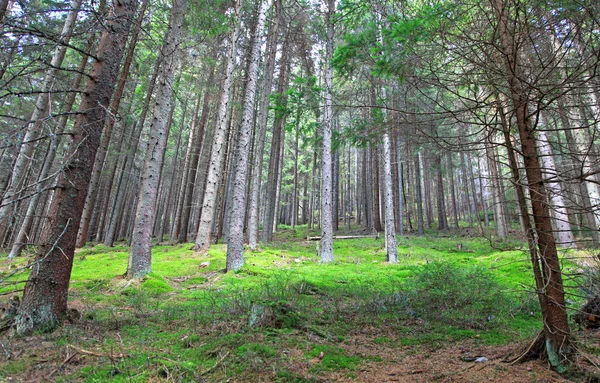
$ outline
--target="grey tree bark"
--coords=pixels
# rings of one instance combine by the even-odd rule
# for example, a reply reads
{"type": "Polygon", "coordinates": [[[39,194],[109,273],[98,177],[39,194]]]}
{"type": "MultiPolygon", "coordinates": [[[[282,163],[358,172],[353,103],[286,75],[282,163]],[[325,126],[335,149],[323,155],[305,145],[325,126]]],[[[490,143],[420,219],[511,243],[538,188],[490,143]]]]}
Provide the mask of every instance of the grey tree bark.
{"type": "Polygon", "coordinates": [[[238,271],[244,264],[244,237],[243,233],[244,225],[244,217],[246,209],[246,184],[248,165],[248,157],[250,153],[251,136],[253,124],[255,107],[255,98],[258,80],[258,70],[260,58],[260,48],[263,42],[263,33],[266,17],[266,13],[271,4],[271,0],[261,0],[258,17],[254,34],[254,44],[251,49],[250,60],[250,65],[246,74],[247,80],[243,104],[241,127],[237,139],[237,155],[238,161],[233,184],[232,197],[229,215],[229,230],[226,263],[226,270],[238,271]]]}
{"type": "Polygon", "coordinates": [[[331,150],[332,144],[332,125],[333,123],[332,108],[333,74],[331,61],[333,57],[334,41],[334,22],[333,18],[335,14],[335,0],[328,0],[328,10],[326,16],[326,36],[325,77],[325,102],[324,107],[322,169],[321,200],[321,230],[320,253],[320,262],[325,263],[330,263],[334,261],[333,245],[332,196],[332,154],[331,150]]]}
{"type": "Polygon", "coordinates": [[[236,0],[235,11],[235,24],[232,29],[226,69],[219,106],[217,118],[217,124],[210,159],[210,164],[207,176],[206,185],[203,201],[198,231],[195,238],[194,251],[206,252],[210,245],[212,227],[216,206],[216,195],[222,175],[222,160],[226,151],[225,138],[227,131],[227,113],[233,81],[233,72],[235,67],[236,53],[236,49],[239,31],[239,25],[238,20],[241,4],[241,0],[236,0]]]}
{"type": "Polygon", "coordinates": [[[173,85],[174,73],[178,65],[183,21],[187,0],[173,0],[168,28],[161,51],[163,62],[161,73],[159,77],[159,87],[155,102],[154,114],[142,172],[141,183],[132,236],[130,253],[128,262],[127,277],[137,279],[143,277],[151,272],[151,240],[155,211],[155,206],[160,176],[169,129],[168,122],[171,109],[171,100],[174,92],[173,85]]]}

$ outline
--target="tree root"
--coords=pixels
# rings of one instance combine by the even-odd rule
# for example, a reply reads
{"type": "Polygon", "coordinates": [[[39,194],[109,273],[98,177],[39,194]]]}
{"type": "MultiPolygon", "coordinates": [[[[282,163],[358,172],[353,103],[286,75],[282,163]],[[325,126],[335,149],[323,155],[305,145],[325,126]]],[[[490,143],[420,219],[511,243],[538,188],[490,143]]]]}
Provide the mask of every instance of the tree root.
{"type": "Polygon", "coordinates": [[[545,347],[544,334],[542,330],[531,343],[517,356],[509,359],[508,355],[502,362],[508,363],[512,365],[540,358],[545,355],[545,347]]]}

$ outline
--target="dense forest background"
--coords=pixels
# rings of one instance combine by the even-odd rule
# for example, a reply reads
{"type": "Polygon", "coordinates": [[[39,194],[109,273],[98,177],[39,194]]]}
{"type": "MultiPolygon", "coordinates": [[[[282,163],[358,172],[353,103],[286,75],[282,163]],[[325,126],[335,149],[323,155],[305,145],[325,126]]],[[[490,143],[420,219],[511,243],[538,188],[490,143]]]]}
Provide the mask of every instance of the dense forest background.
{"type": "Polygon", "coordinates": [[[575,350],[571,347],[559,253],[570,249],[597,248],[600,244],[599,138],[600,126],[600,6],[594,1],[491,0],[487,1],[329,1],[79,0],[0,1],[2,37],[0,55],[0,243],[8,259],[31,255],[30,272],[15,322],[18,334],[55,326],[67,311],[67,295],[75,250],[91,243],[131,245],[126,277],[139,280],[152,272],[152,244],[193,242],[194,251],[205,252],[215,242],[227,243],[226,271],[238,271],[245,265],[244,249],[255,250],[282,227],[320,230],[318,253],[321,263],[334,262],[334,236],[383,236],[388,263],[398,263],[397,235],[422,235],[432,231],[485,236],[497,246],[516,236],[527,242],[544,325],[543,347],[553,368],[563,372],[575,350]]]}

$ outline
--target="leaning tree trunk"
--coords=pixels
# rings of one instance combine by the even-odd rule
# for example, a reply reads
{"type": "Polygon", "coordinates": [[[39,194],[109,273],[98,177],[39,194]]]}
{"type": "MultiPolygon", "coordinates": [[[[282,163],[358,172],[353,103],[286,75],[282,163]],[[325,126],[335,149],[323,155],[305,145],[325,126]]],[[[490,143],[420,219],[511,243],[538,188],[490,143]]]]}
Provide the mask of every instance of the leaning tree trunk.
{"type": "Polygon", "coordinates": [[[247,80],[243,104],[241,127],[237,138],[237,168],[233,182],[231,205],[229,215],[229,230],[226,263],[226,270],[237,271],[244,265],[244,237],[243,232],[246,207],[246,183],[248,167],[248,157],[250,153],[251,136],[254,118],[255,104],[255,99],[258,77],[258,69],[260,58],[260,48],[262,44],[262,37],[267,11],[271,4],[271,0],[261,0],[258,18],[254,34],[254,43],[251,50],[249,67],[247,73],[247,80]]]}
{"type": "Polygon", "coordinates": [[[235,25],[232,30],[226,70],[225,75],[218,112],[216,129],[212,147],[210,164],[206,182],[199,226],[195,240],[194,251],[206,252],[210,245],[211,235],[216,206],[216,196],[222,174],[222,161],[226,150],[225,139],[227,131],[227,113],[233,81],[233,73],[235,66],[237,41],[239,33],[239,23],[237,22],[241,5],[241,0],[236,0],[235,13],[235,25]]]}
{"type": "Polygon", "coordinates": [[[331,61],[333,57],[334,20],[333,19],[335,12],[335,0],[328,0],[328,11],[326,15],[326,33],[327,37],[326,41],[325,72],[325,99],[323,129],[322,175],[321,194],[321,230],[320,253],[320,261],[323,263],[330,263],[334,261],[333,245],[332,196],[332,131],[332,102],[333,74],[331,61]]]}
{"type": "Polygon", "coordinates": [[[42,245],[40,246],[25,288],[23,299],[16,318],[16,329],[18,334],[27,334],[37,330],[48,330],[57,326],[66,312],[69,282],[73,262],[76,238],[92,168],[106,116],[105,111],[110,102],[129,29],[137,4],[136,0],[121,0],[114,2],[96,54],[98,60],[93,65],[88,85],[84,93],[78,118],[72,132],[73,140],[68,149],[67,161],[64,166],[64,171],[59,177],[49,211],[49,219],[42,235],[42,245]]]}
{"type": "Polygon", "coordinates": [[[150,128],[150,135],[143,167],[139,195],[131,241],[131,248],[128,263],[127,278],[141,278],[151,272],[151,241],[155,212],[155,207],[160,176],[170,126],[168,124],[174,87],[173,82],[175,69],[177,68],[181,35],[184,15],[187,0],[173,0],[169,25],[161,52],[163,59],[162,72],[159,77],[159,87],[155,102],[154,118],[150,128]]]}
{"type": "Polygon", "coordinates": [[[543,316],[545,344],[550,366],[558,372],[564,372],[569,368],[571,355],[574,351],[571,344],[560,263],[558,257],[555,240],[552,233],[552,222],[546,200],[547,190],[544,184],[543,173],[539,163],[539,157],[536,150],[537,142],[530,118],[527,96],[528,92],[527,85],[523,82],[522,69],[519,63],[520,53],[516,47],[515,35],[511,35],[509,28],[509,12],[508,5],[502,0],[490,0],[497,18],[499,43],[506,70],[506,74],[521,144],[521,150],[524,161],[528,184],[540,258],[539,260],[544,280],[544,288],[540,300],[543,316]]]}
{"type": "MultiPolygon", "coordinates": [[[[105,161],[116,118],[109,118],[104,129],[101,142],[94,165],[88,193],[85,204],[77,240],[77,247],[83,247],[86,241],[93,211],[96,205],[96,200],[100,184],[100,178],[105,161]]],[[[135,50],[149,0],[143,0],[134,26],[124,62],[121,71],[120,77],[111,101],[110,110],[112,114],[116,115],[119,109],[130,72],[130,68],[133,61],[135,50]]]]}
{"type": "MultiPolygon", "coordinates": [[[[8,258],[20,256],[26,242],[30,236],[31,230],[37,209],[41,198],[53,177],[49,176],[61,139],[63,133],[68,121],[77,96],[77,92],[70,92],[62,110],[62,115],[59,120],[58,127],[52,140],[45,159],[43,167],[38,177],[38,182],[35,195],[30,199],[25,217],[14,243],[8,258]]],[[[72,82],[71,89],[80,89],[81,85],[81,81],[89,60],[89,56],[84,54],[77,69],[77,74],[72,82]]],[[[86,52],[90,51],[97,37],[90,37],[86,47],[86,52]]]]}
{"type": "Polygon", "coordinates": [[[44,79],[31,116],[28,122],[19,152],[15,161],[9,181],[0,202],[0,239],[8,231],[13,221],[15,207],[26,188],[26,174],[39,141],[42,130],[43,117],[47,113],[49,101],[49,94],[66,54],[69,43],[81,5],[82,0],[71,0],[71,10],[67,16],[60,35],[58,37],[58,45],[53,54],[50,65],[44,79]]]}

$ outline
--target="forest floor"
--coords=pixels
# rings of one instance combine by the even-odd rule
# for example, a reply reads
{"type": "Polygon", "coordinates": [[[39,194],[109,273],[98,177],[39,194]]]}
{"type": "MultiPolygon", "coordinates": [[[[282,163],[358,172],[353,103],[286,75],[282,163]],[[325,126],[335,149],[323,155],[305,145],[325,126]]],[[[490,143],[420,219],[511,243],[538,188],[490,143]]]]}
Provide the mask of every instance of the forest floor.
{"type": "MultiPolygon", "coordinates": [[[[314,241],[306,241],[307,228],[281,230],[274,242],[246,255],[246,265],[240,272],[224,274],[225,245],[214,245],[207,254],[192,253],[190,244],[156,246],[153,251],[153,273],[142,282],[134,283],[123,279],[127,263],[127,247],[87,247],[77,251],[70,292],[70,320],[55,331],[21,338],[0,334],[0,382],[411,382],[597,382],[600,362],[600,330],[579,330],[574,326],[580,352],[573,377],[561,377],[540,360],[512,364],[507,362],[523,351],[541,329],[539,310],[531,288],[531,270],[525,250],[518,239],[501,243],[469,236],[467,231],[444,236],[399,237],[399,264],[386,264],[382,239],[368,238],[335,241],[335,262],[330,265],[318,264],[314,241]]],[[[562,253],[563,269],[576,278],[567,280],[572,310],[581,306],[585,295],[596,294],[598,275],[579,265],[592,259],[585,251],[562,253]]],[[[9,277],[0,287],[0,308],[11,294],[20,294],[25,274],[9,277]]],[[[11,263],[0,258],[0,280],[28,261],[25,257],[11,263]]]]}

